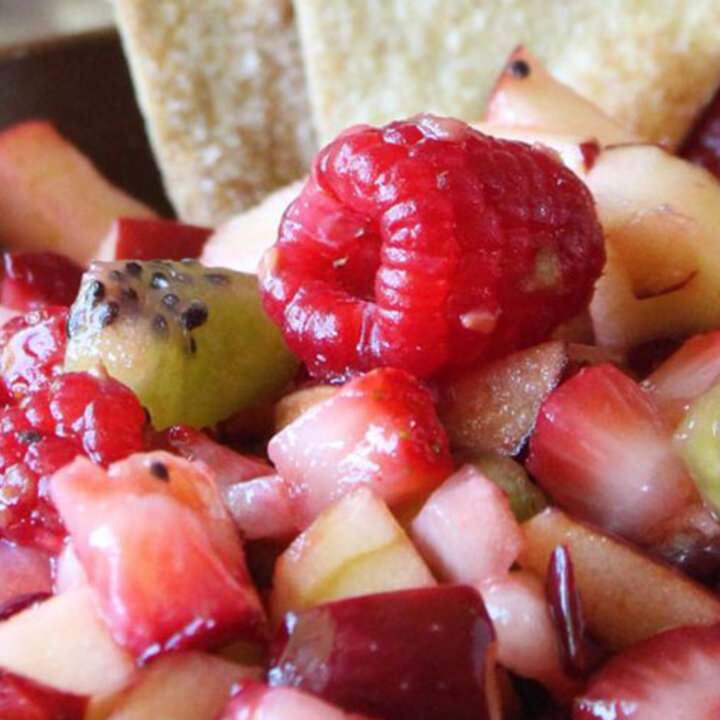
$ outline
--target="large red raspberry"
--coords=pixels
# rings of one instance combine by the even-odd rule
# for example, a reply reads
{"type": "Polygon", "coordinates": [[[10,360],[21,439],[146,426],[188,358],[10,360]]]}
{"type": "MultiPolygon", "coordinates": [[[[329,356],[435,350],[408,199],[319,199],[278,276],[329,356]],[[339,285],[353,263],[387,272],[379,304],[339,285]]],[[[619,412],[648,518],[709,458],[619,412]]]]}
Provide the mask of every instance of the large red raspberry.
{"type": "Polygon", "coordinates": [[[276,244],[263,261],[261,284],[266,310],[282,328],[286,341],[316,376],[340,378],[378,366],[397,366],[423,377],[508,352],[543,339],[555,326],[580,311],[588,301],[604,260],[603,236],[590,195],[580,180],[549,153],[521,143],[490,139],[459,121],[423,116],[381,128],[359,127],[346,132],[319,154],[302,193],[285,214],[276,244]]]}

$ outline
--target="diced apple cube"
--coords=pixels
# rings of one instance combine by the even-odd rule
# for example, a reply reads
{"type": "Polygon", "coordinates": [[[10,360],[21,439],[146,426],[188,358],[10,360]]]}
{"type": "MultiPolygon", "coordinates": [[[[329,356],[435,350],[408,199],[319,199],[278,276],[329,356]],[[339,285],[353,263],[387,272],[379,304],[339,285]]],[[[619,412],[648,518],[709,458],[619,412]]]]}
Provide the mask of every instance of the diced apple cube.
{"type": "Polygon", "coordinates": [[[81,264],[86,264],[94,255],[114,220],[120,216],[151,218],[156,215],[153,211],[106,181],[84,155],[59,134],[48,121],[31,121],[14,126],[0,133],[0,238],[5,246],[13,250],[50,251],[61,253],[81,264]]]}
{"type": "Polygon", "coordinates": [[[520,570],[481,587],[480,591],[497,636],[499,663],[516,674],[540,682],[560,701],[568,701],[579,688],[579,683],[571,679],[563,669],[557,633],[552,621],[541,580],[535,574],[520,570]]]}
{"type": "Polygon", "coordinates": [[[411,531],[414,541],[431,567],[441,579],[452,582],[478,585],[486,581],[503,576],[512,566],[523,546],[523,536],[510,507],[506,494],[495,484],[472,465],[467,465],[446,481],[430,497],[412,523],[411,531]]]}
{"type": "Polygon", "coordinates": [[[576,584],[582,601],[588,631],[612,650],[622,649],[669,628],[684,625],[708,625],[720,622],[720,598],[674,570],[652,559],[639,550],[592,527],[578,522],[557,509],[548,509],[523,524],[527,547],[518,559],[521,566],[544,576],[552,553],[558,545],[566,545],[573,559],[576,584]]]}
{"type": "Polygon", "coordinates": [[[298,536],[277,562],[274,577],[273,608],[275,617],[279,619],[289,610],[297,611],[328,601],[358,595],[410,588],[431,586],[436,583],[429,570],[402,529],[384,503],[368,489],[360,488],[325,510],[305,532],[298,536]]]}
{"type": "Polygon", "coordinates": [[[277,232],[282,216],[290,203],[300,194],[303,182],[297,181],[273,193],[256,206],[222,224],[210,238],[204,248],[200,258],[202,263],[212,267],[225,267],[241,272],[256,273],[262,256],[274,243],[277,238],[277,232]]]}
{"type": "Polygon", "coordinates": [[[720,227],[717,209],[720,205],[720,183],[706,171],[651,145],[626,145],[604,149],[585,179],[595,198],[600,219],[607,236],[607,260],[605,270],[597,285],[591,308],[595,334],[600,344],[616,347],[625,347],[660,338],[681,337],[715,329],[720,325],[720,305],[717,301],[717,289],[720,284],[720,227]]]}
{"type": "Polygon", "coordinates": [[[515,353],[464,372],[441,384],[438,411],[453,446],[478,452],[492,451],[510,455],[518,454],[532,429],[542,401],[560,381],[568,362],[565,342],[550,341],[515,353]]]}
{"type": "Polygon", "coordinates": [[[215,720],[224,707],[234,684],[244,679],[258,677],[260,669],[248,668],[202,652],[188,651],[165,655],[139,671],[136,681],[131,687],[112,697],[98,697],[91,700],[85,720],[159,720],[163,718],[170,720],[215,720]]]}
{"type": "Polygon", "coordinates": [[[121,688],[131,680],[135,667],[131,657],[114,642],[108,630],[97,614],[89,588],[84,587],[59,595],[27,609],[0,624],[0,668],[63,692],[81,695],[105,694],[121,688]]]}

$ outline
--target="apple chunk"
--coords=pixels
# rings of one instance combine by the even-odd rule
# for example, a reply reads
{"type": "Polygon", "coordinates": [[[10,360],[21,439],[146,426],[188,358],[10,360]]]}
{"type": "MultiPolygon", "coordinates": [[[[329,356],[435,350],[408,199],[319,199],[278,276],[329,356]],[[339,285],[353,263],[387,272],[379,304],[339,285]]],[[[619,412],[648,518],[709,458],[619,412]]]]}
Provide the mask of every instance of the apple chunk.
{"type": "Polygon", "coordinates": [[[233,685],[243,679],[259,677],[259,670],[248,668],[202,652],[186,651],[163,656],[138,672],[138,677],[131,687],[110,698],[104,696],[92,699],[86,713],[86,720],[148,720],[152,718],[171,718],[175,720],[214,720],[224,708],[233,685]]]}
{"type": "Polygon", "coordinates": [[[148,218],[156,216],[152,210],[108,183],[82,153],[60,135],[49,122],[35,121],[16,125],[0,133],[0,237],[4,245],[13,250],[60,252],[83,265],[92,258],[115,218],[122,216],[148,218]]]}
{"type": "Polygon", "coordinates": [[[327,601],[363,594],[435,585],[435,581],[427,567],[398,523],[382,501],[367,488],[360,488],[324,511],[307,530],[296,539],[279,559],[275,567],[273,604],[274,614],[277,619],[290,610],[299,610],[327,601]]]}
{"type": "Polygon", "coordinates": [[[566,544],[573,560],[577,587],[582,600],[588,631],[612,650],[622,649],[669,628],[684,625],[709,625],[720,621],[720,599],[699,585],[627,544],[573,519],[557,509],[548,509],[523,524],[527,545],[519,560],[521,566],[544,575],[552,553],[557,546],[566,544]]]}
{"type": "Polygon", "coordinates": [[[552,77],[538,60],[523,47],[519,47],[511,55],[491,94],[486,118],[488,122],[503,125],[539,128],[551,132],[594,137],[603,145],[638,140],[635,136],[607,115],[594,104],[552,77]]]}
{"type": "Polygon", "coordinates": [[[0,667],[8,671],[65,693],[88,695],[107,693],[121,688],[131,680],[135,668],[131,657],[114,642],[109,632],[96,613],[89,588],[85,587],[66,592],[27,609],[0,624],[0,667]]]}
{"type": "Polygon", "coordinates": [[[232,218],[220,226],[207,242],[200,258],[201,262],[209,266],[225,267],[241,272],[256,273],[262,256],[275,242],[279,225],[283,215],[288,206],[300,193],[303,183],[298,181],[272,193],[258,205],[232,218]]]}
{"type": "Polygon", "coordinates": [[[494,633],[480,596],[474,589],[466,586],[438,586],[438,587],[368,595],[326,604],[288,617],[286,622],[287,640],[280,649],[269,675],[271,685],[289,685],[312,692],[346,710],[364,713],[372,717],[406,720],[485,720],[499,717],[496,694],[494,633]]]}
{"type": "Polygon", "coordinates": [[[467,465],[446,481],[430,497],[412,523],[412,535],[418,547],[440,578],[445,580],[478,585],[506,574],[522,549],[523,537],[509,504],[507,496],[499,487],[472,465],[467,465]]]}
{"type": "Polygon", "coordinates": [[[720,183],[706,171],[651,145],[627,145],[609,148],[602,152],[585,180],[593,194],[607,240],[607,263],[590,307],[597,341],[604,346],[625,347],[660,338],[681,337],[717,328],[720,324],[720,305],[717,301],[717,289],[720,284],[720,225],[717,220],[720,203],[720,183]]]}
{"type": "Polygon", "coordinates": [[[543,400],[560,381],[568,363],[566,347],[562,341],[550,341],[515,353],[464,372],[441,384],[438,413],[448,433],[452,446],[477,452],[492,451],[513,456],[519,452],[531,431],[543,400]]]}

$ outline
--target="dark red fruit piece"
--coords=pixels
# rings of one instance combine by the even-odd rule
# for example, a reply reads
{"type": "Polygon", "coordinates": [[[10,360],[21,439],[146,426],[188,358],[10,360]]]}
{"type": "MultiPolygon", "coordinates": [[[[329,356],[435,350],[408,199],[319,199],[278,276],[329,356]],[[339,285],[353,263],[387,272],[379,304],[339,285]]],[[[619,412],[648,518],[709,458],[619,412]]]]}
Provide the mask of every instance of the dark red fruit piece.
{"type": "Polygon", "coordinates": [[[0,719],[5,720],[82,720],[85,711],[86,703],[85,699],[60,693],[48,688],[44,688],[9,674],[1,674],[0,679],[0,719]]]}
{"type": "Polygon", "coordinates": [[[542,341],[557,324],[574,316],[586,305],[604,262],[603,238],[591,196],[580,180],[549,154],[525,144],[486,137],[460,121],[424,116],[378,128],[358,127],[345,133],[319,153],[307,184],[284,216],[276,243],[263,260],[260,276],[266,310],[282,328],[286,341],[317,377],[340,378],[379,366],[397,366],[422,377],[496,356],[542,341]]]}
{"type": "Polygon", "coordinates": [[[205,243],[212,232],[212,229],[160,219],[118,218],[113,225],[103,247],[102,255],[104,259],[122,259],[153,260],[157,259],[180,260],[187,258],[195,259],[199,257],[205,243]]]}
{"type": "Polygon", "coordinates": [[[287,638],[276,656],[269,675],[271,685],[288,685],[311,692],[347,710],[393,720],[480,720],[494,716],[496,686],[493,666],[494,640],[492,627],[479,594],[468,586],[440,586],[429,588],[363,596],[326,604],[295,614],[289,613],[284,624],[287,638]]]}
{"type": "Polygon", "coordinates": [[[29,391],[45,386],[60,373],[63,365],[66,345],[66,330],[68,311],[67,307],[47,307],[12,319],[0,329],[0,372],[8,393],[13,399],[18,399],[29,391]]]}
{"type": "Polygon", "coordinates": [[[658,720],[662,718],[673,718],[679,720],[714,720],[720,716],[720,693],[718,682],[720,675],[720,625],[706,627],[682,627],[664,632],[636,645],[614,657],[604,668],[591,679],[582,695],[576,699],[573,709],[573,720],[658,720]]]}
{"type": "Polygon", "coordinates": [[[581,603],[575,581],[572,560],[567,546],[557,546],[551,557],[546,577],[546,593],[551,616],[558,632],[563,653],[565,670],[572,677],[583,677],[587,668],[585,641],[585,627],[581,603]]]}
{"type": "Polygon", "coordinates": [[[699,119],[680,149],[679,154],[694,163],[704,167],[720,179],[720,85],[713,99],[699,119]]]}
{"type": "Polygon", "coordinates": [[[73,303],[78,292],[83,271],[81,267],[65,256],[49,252],[38,253],[25,252],[3,253],[4,273],[0,290],[0,305],[24,312],[48,305],[68,306],[73,303]]]}

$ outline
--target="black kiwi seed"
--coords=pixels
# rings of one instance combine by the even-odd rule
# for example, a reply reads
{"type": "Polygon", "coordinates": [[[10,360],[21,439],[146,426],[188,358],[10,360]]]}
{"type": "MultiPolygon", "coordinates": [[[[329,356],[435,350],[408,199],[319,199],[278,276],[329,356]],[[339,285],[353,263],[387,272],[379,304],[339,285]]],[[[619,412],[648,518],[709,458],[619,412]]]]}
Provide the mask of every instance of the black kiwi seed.
{"type": "Polygon", "coordinates": [[[126,263],[125,268],[128,274],[132,277],[137,277],[141,275],[143,270],[142,266],[138,263],[133,261],[129,261],[131,262],[126,263]]]}
{"type": "Polygon", "coordinates": [[[152,324],[152,329],[155,334],[161,337],[167,336],[168,330],[168,323],[165,317],[160,314],[158,314],[153,317],[152,324]]]}
{"type": "Polygon", "coordinates": [[[167,467],[164,463],[157,461],[153,461],[150,465],[149,469],[151,474],[156,478],[163,481],[169,481],[169,472],[167,467]]]}
{"type": "Polygon", "coordinates": [[[190,305],[181,315],[181,322],[184,328],[189,331],[194,329],[204,324],[208,318],[208,310],[204,303],[197,301],[193,301],[190,305]]]}
{"type": "Polygon", "coordinates": [[[26,430],[18,432],[17,436],[20,441],[26,444],[30,445],[36,443],[42,439],[42,435],[36,431],[32,430],[26,430]]]}
{"type": "Polygon", "coordinates": [[[134,303],[138,302],[138,295],[135,289],[129,287],[127,288],[122,288],[121,293],[120,293],[123,300],[134,303]]]}
{"type": "Polygon", "coordinates": [[[75,333],[83,323],[82,312],[76,311],[69,316],[66,326],[66,336],[68,339],[72,338],[75,333]]]}
{"type": "Polygon", "coordinates": [[[190,336],[189,349],[190,354],[195,354],[197,351],[197,344],[195,338],[191,337],[190,336]]]}
{"type": "Polygon", "coordinates": [[[173,293],[169,293],[164,295],[162,301],[165,306],[169,308],[173,308],[177,306],[179,302],[179,297],[173,293]]]}
{"type": "Polygon", "coordinates": [[[167,288],[170,284],[165,274],[161,272],[154,272],[151,279],[150,283],[150,287],[155,288],[162,289],[167,288]]]}
{"type": "Polygon", "coordinates": [[[511,76],[522,79],[527,77],[530,75],[531,69],[526,60],[519,59],[512,62],[508,67],[508,72],[511,76]]]}
{"type": "Polygon", "coordinates": [[[91,306],[94,307],[104,299],[106,291],[105,285],[101,282],[97,280],[93,280],[88,286],[87,292],[87,296],[91,303],[91,306]]]}
{"type": "Polygon", "coordinates": [[[107,327],[113,324],[119,315],[120,308],[117,302],[109,301],[101,305],[98,311],[97,317],[98,321],[102,327],[107,327]]]}
{"type": "Polygon", "coordinates": [[[204,276],[205,280],[212,284],[221,285],[225,285],[229,283],[230,279],[227,275],[220,273],[206,273],[204,276]]]}

